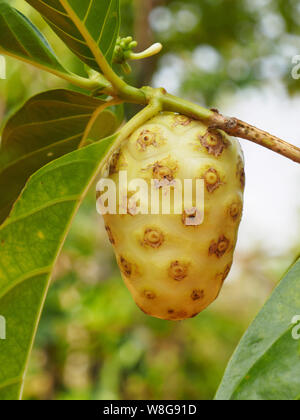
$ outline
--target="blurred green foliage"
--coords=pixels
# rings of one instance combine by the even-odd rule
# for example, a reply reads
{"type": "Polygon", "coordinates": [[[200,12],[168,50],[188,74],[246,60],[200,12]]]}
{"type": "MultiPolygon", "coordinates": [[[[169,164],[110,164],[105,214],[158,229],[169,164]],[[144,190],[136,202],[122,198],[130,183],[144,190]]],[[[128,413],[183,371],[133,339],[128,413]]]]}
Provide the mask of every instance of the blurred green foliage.
{"type": "Polygon", "coordinates": [[[242,277],[239,282],[228,287],[223,296],[223,302],[219,302],[194,319],[183,322],[167,322],[148,317],[137,308],[122,281],[100,217],[94,210],[94,195],[93,188],[77,216],[57,266],[40,325],[25,388],[25,397],[33,399],[212,399],[222,376],[225,367],[240,338],[265,298],[269,294],[282,267],[269,267],[262,261],[267,258],[258,251],[258,255],[248,256],[242,277]],[[252,283],[247,291],[246,282],[252,283]]]}
{"type": "MultiPolygon", "coordinates": [[[[300,84],[291,77],[292,58],[300,52],[300,6],[298,0],[188,0],[145,1],[135,0],[135,5],[147,3],[151,4],[149,22],[153,35],[149,36],[164,44],[163,54],[158,63],[158,70],[163,72],[164,79],[169,80],[171,70],[176,81],[172,80],[170,84],[177,92],[205,103],[210,106],[216,103],[220,95],[231,95],[239,89],[252,85],[257,86],[278,81],[283,82],[290,93],[296,92],[299,88],[300,84]]],[[[131,1],[123,1],[126,5],[126,17],[123,21],[123,29],[126,33],[139,26],[134,21],[134,8],[129,13],[131,1]]],[[[147,30],[142,19],[140,32],[147,38],[147,30]]],[[[147,73],[145,64],[140,74],[147,73]]]]}
{"type": "MultiPolygon", "coordinates": [[[[122,282],[100,218],[95,212],[94,193],[92,189],[76,218],[73,228],[58,262],[38,333],[25,388],[25,398],[33,399],[209,399],[213,397],[227,363],[241,336],[287,266],[290,257],[284,255],[270,266],[265,262],[270,260],[259,249],[251,255],[237,257],[239,264],[239,274],[225,287],[221,299],[208,310],[193,320],[178,323],[166,322],[149,318],[139,311],[122,282]]],[[[122,35],[137,34],[140,49],[146,47],[153,41],[161,41],[165,47],[159,58],[152,58],[134,66],[131,82],[137,84],[168,82],[171,91],[212,106],[224,94],[230,97],[236,90],[280,80],[292,94],[300,85],[290,77],[292,56],[300,52],[300,9],[298,0],[122,0],[122,35]]],[[[0,118],[2,122],[31,95],[43,90],[66,86],[66,83],[21,63],[7,59],[8,76],[6,81],[0,81],[0,118]]],[[[44,33],[65,65],[83,75],[84,68],[40,18],[37,13],[22,0],[11,0],[13,4],[29,17],[44,33]]]]}

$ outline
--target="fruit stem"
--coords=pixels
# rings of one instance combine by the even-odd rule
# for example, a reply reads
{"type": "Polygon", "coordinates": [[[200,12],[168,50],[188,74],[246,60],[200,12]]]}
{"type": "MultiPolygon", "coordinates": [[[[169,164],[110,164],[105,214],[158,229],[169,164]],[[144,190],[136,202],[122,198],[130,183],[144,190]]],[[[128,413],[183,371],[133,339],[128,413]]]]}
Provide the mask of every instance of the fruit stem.
{"type": "Polygon", "coordinates": [[[300,163],[300,150],[299,148],[247,123],[235,118],[225,117],[216,110],[209,110],[185,100],[176,97],[168,94],[164,94],[161,99],[163,104],[163,109],[167,111],[178,112],[182,113],[187,116],[207,122],[211,129],[220,129],[232,136],[242,138],[250,141],[269,149],[290,159],[297,163],[300,163]]]}
{"type": "Polygon", "coordinates": [[[214,116],[214,112],[207,109],[199,105],[197,105],[191,102],[174,96],[169,94],[166,94],[162,96],[163,109],[167,111],[177,112],[196,119],[204,120],[208,120],[214,116]]]}
{"type": "Polygon", "coordinates": [[[212,120],[211,128],[217,128],[224,131],[230,135],[248,140],[271,150],[274,152],[290,159],[297,163],[300,163],[300,149],[294,145],[286,142],[277,137],[238,119],[225,117],[214,110],[215,116],[212,120]]]}

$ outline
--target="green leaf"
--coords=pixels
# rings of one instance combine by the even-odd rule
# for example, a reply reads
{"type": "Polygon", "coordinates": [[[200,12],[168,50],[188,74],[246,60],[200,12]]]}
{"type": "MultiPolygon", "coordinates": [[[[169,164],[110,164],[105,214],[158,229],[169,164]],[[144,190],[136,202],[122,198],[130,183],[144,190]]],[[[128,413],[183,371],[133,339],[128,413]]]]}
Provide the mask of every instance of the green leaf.
{"type": "Polygon", "coordinates": [[[50,276],[58,254],[63,244],[73,218],[82,200],[98,173],[103,159],[117,135],[111,137],[64,156],[42,168],[32,176],[19,199],[16,203],[10,216],[0,228],[0,314],[6,318],[6,340],[0,340],[0,400],[10,400],[19,398],[21,392],[27,365],[49,284],[50,276]]]}
{"type": "MultiPolygon", "coordinates": [[[[95,110],[105,102],[76,92],[65,90],[54,90],[39,94],[29,100],[8,122],[3,131],[0,153],[0,224],[5,220],[13,204],[17,198],[29,177],[40,168],[51,161],[78,148],[88,123],[95,110]]],[[[97,140],[108,136],[115,132],[121,121],[115,110],[107,108],[99,116],[97,122],[97,140]]]]}
{"type": "Polygon", "coordinates": [[[96,71],[101,71],[95,52],[97,50],[111,63],[116,42],[119,33],[120,21],[120,10],[119,0],[90,0],[86,1],[80,0],[25,0],[31,5],[42,15],[54,31],[74,53],[85,63],[96,71]]]}
{"type": "Polygon", "coordinates": [[[6,3],[0,2],[0,53],[9,55],[29,63],[32,63],[43,69],[53,69],[57,73],[68,74],[67,70],[65,70],[58,60],[50,46],[46,40],[36,27],[23,15],[17,10],[13,8],[6,3]]]}
{"type": "Polygon", "coordinates": [[[293,337],[293,332],[297,328],[299,333],[299,329],[293,322],[294,316],[300,316],[300,260],[298,260],[281,282],[242,339],[229,364],[222,382],[216,396],[216,400],[293,400],[299,398],[300,392],[300,341],[293,337]]]}

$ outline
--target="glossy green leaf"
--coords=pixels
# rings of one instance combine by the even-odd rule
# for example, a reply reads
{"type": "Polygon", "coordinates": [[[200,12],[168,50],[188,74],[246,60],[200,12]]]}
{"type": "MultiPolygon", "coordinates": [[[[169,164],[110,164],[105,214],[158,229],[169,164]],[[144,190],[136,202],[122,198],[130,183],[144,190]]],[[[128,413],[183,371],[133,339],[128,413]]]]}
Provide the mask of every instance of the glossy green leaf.
{"type": "Polygon", "coordinates": [[[47,165],[34,174],[27,184],[20,197],[16,203],[10,216],[0,228],[0,313],[6,320],[6,340],[0,340],[0,400],[7,399],[17,399],[21,393],[27,364],[49,284],[50,275],[73,218],[89,187],[97,175],[101,166],[101,162],[116,136],[111,137],[66,155],[47,165]]]}
{"type": "Polygon", "coordinates": [[[296,317],[300,315],[300,260],[298,260],[281,282],[246,333],[231,360],[225,373],[223,380],[216,396],[216,400],[294,400],[299,398],[300,392],[300,338],[300,327],[295,324],[296,317]]]}
{"type": "MultiPolygon", "coordinates": [[[[76,149],[79,145],[91,116],[98,107],[102,105],[103,101],[76,92],[65,90],[54,90],[39,94],[32,98],[9,120],[4,129],[0,151],[0,224],[6,218],[11,208],[21,191],[30,175],[49,162],[76,149]]],[[[120,117],[115,109],[106,108],[98,117],[96,134],[93,128],[95,141],[113,134],[120,124],[120,117]]]]}
{"type": "Polygon", "coordinates": [[[100,68],[95,56],[95,49],[100,51],[106,58],[109,64],[112,60],[114,49],[119,32],[120,22],[119,0],[50,0],[25,0],[31,5],[44,17],[47,22],[56,33],[73,52],[85,63],[95,70],[100,72],[100,68]]]}
{"type": "Polygon", "coordinates": [[[52,49],[44,37],[34,25],[23,15],[17,10],[5,3],[0,1],[0,53],[12,56],[22,60],[26,62],[33,63],[43,69],[52,69],[59,73],[68,73],[59,62],[52,49]]]}

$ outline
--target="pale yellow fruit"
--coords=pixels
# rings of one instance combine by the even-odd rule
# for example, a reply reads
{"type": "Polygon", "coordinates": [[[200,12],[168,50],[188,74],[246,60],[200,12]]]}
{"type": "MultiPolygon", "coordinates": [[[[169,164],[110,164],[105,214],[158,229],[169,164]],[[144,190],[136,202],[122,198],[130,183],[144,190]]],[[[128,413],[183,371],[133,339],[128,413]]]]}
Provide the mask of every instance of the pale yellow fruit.
{"type": "MultiPolygon", "coordinates": [[[[189,224],[190,218],[197,216],[182,209],[181,214],[161,215],[134,215],[134,210],[129,206],[127,215],[105,215],[104,219],[109,238],[114,248],[122,276],[136,303],[145,313],[158,318],[169,320],[181,320],[194,317],[215,300],[231,268],[243,206],[243,194],[245,179],[243,155],[238,141],[219,131],[209,132],[203,123],[174,113],[161,113],[134,132],[111,161],[109,177],[118,185],[119,180],[118,171],[127,171],[129,180],[142,177],[149,185],[149,196],[151,179],[163,180],[184,179],[204,179],[205,205],[203,224],[196,226],[189,224]]],[[[127,192],[129,197],[137,190],[127,192]]]]}

